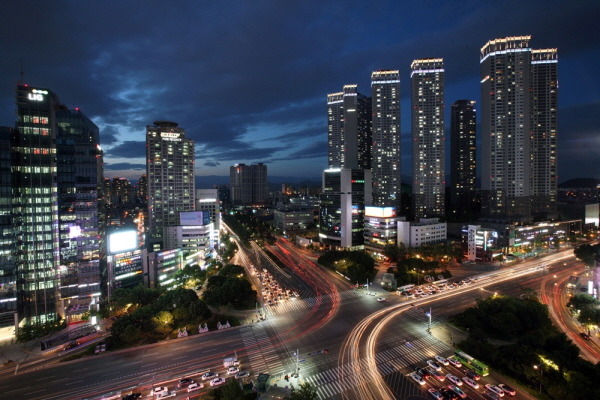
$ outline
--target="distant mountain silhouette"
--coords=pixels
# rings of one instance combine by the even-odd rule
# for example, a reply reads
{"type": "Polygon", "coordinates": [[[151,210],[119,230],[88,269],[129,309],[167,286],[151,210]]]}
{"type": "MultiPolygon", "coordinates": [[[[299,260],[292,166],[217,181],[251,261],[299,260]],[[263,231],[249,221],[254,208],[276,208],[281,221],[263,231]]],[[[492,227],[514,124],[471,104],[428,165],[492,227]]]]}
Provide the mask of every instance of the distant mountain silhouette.
{"type": "Polygon", "coordinates": [[[571,179],[562,183],[558,184],[558,188],[596,188],[600,183],[600,179],[592,178],[574,178],[576,179],[571,179]]]}

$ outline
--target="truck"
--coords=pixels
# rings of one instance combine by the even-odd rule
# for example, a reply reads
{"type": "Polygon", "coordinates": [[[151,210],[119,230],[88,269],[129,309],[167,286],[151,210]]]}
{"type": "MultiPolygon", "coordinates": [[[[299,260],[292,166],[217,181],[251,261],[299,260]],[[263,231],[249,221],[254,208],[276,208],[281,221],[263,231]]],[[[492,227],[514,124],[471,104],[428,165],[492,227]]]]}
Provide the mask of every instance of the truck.
{"type": "Polygon", "coordinates": [[[223,365],[226,369],[227,368],[231,366],[239,366],[240,364],[238,359],[234,357],[229,357],[231,358],[225,358],[223,361],[223,365]]]}

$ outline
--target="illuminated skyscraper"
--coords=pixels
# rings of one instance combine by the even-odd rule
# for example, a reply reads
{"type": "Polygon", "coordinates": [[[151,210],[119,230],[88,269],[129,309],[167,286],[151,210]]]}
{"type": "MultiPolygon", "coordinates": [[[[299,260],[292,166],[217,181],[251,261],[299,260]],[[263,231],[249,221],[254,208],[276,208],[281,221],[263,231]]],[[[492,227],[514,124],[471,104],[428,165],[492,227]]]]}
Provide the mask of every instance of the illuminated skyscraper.
{"type": "Polygon", "coordinates": [[[414,60],[411,66],[411,93],[412,115],[413,159],[413,192],[415,217],[429,217],[444,216],[445,212],[445,144],[444,121],[444,71],[443,58],[425,59],[414,60]]]}
{"type": "Polygon", "coordinates": [[[556,146],[557,124],[557,49],[533,50],[529,47],[530,36],[500,38],[489,41],[481,50],[482,140],[482,215],[511,220],[529,219],[532,213],[548,218],[556,215],[557,171],[556,146]]]}
{"type": "Polygon", "coordinates": [[[342,92],[327,95],[328,113],[328,162],[329,168],[371,169],[371,146],[372,142],[371,127],[371,99],[357,92],[357,85],[345,85],[342,92]]]}
{"type": "Polygon", "coordinates": [[[375,204],[379,206],[395,206],[398,210],[400,206],[401,174],[401,143],[400,120],[400,79],[398,70],[391,70],[387,71],[374,71],[371,77],[372,99],[372,161],[373,199],[375,204]]]}
{"type": "Polygon", "coordinates": [[[177,122],[163,121],[156,121],[153,126],[146,126],[146,141],[148,192],[148,235],[147,240],[152,250],[156,251],[162,249],[163,227],[179,225],[179,214],[183,211],[193,211],[195,207],[195,184],[194,167],[195,157],[194,150],[195,146],[193,140],[185,137],[185,129],[179,128],[177,122]]]}
{"type": "Polygon", "coordinates": [[[453,213],[457,216],[467,215],[468,212],[474,211],[474,202],[476,190],[476,116],[475,101],[469,100],[459,100],[451,105],[451,160],[450,164],[451,172],[451,187],[450,194],[453,213]]]}
{"type": "Polygon", "coordinates": [[[58,273],[60,258],[57,184],[56,123],[56,113],[62,106],[57,95],[46,89],[17,85],[16,101],[17,109],[16,129],[11,142],[12,154],[13,224],[15,228],[15,265],[17,284],[18,321],[34,324],[40,324],[58,320],[57,298],[58,286],[58,273]]]}

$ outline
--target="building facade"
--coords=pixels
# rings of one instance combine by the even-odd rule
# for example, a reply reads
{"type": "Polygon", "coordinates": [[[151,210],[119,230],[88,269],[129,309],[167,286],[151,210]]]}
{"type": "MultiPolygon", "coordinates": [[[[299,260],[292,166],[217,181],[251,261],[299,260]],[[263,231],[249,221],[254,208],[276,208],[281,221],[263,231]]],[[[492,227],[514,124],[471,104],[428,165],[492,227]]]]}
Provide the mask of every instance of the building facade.
{"type": "Polygon", "coordinates": [[[533,215],[553,217],[556,213],[557,175],[556,143],[557,127],[557,49],[533,50],[529,47],[530,35],[491,40],[481,49],[482,145],[482,212],[485,216],[512,221],[528,220],[533,215]]]}
{"type": "Polygon", "coordinates": [[[371,154],[372,138],[371,117],[372,111],[370,98],[358,93],[357,85],[345,85],[342,92],[327,95],[328,115],[328,165],[330,169],[342,168],[351,169],[371,169],[371,154]]]}
{"type": "Polygon", "coordinates": [[[230,167],[230,196],[231,204],[238,205],[242,205],[265,204],[269,198],[268,179],[268,173],[266,164],[259,163],[254,165],[236,164],[230,167]]]}
{"type": "Polygon", "coordinates": [[[15,133],[13,128],[9,127],[0,127],[0,327],[15,325],[15,316],[17,312],[17,286],[15,266],[15,240],[13,224],[12,205],[11,150],[11,141],[12,137],[15,133]]]}
{"type": "Polygon", "coordinates": [[[18,324],[42,324],[59,320],[58,307],[59,266],[60,262],[57,179],[56,136],[56,112],[63,107],[57,95],[47,89],[30,87],[19,83],[16,94],[17,114],[16,128],[11,140],[12,158],[12,194],[13,224],[15,232],[15,267],[17,290],[18,324]]]}
{"type": "Polygon", "coordinates": [[[146,141],[148,192],[148,244],[153,251],[162,250],[163,228],[178,225],[180,212],[193,211],[195,206],[195,174],[194,170],[195,154],[195,145],[193,140],[185,137],[185,129],[179,128],[177,122],[163,121],[156,121],[153,126],[146,126],[146,141]]]}
{"type": "Polygon", "coordinates": [[[373,196],[374,204],[381,206],[400,207],[401,174],[401,154],[400,105],[400,79],[398,70],[374,71],[371,76],[372,102],[372,161],[373,196]]]}
{"type": "Polygon", "coordinates": [[[101,278],[100,261],[104,251],[104,242],[103,167],[103,153],[100,147],[98,127],[79,110],[61,110],[56,112],[57,130],[56,140],[58,169],[57,174],[60,259],[60,312],[70,322],[81,320],[82,315],[92,308],[98,312],[101,289],[101,278]]]}
{"type": "Polygon", "coordinates": [[[451,188],[450,192],[452,211],[456,217],[466,216],[474,214],[474,201],[477,189],[476,184],[476,116],[475,101],[471,100],[458,100],[451,105],[451,188]]]}
{"type": "Polygon", "coordinates": [[[413,205],[415,218],[444,216],[445,212],[445,144],[444,121],[444,64],[442,58],[414,60],[411,66],[411,91],[413,154],[413,205]]]}
{"type": "Polygon", "coordinates": [[[398,244],[402,243],[406,247],[418,247],[429,244],[445,242],[447,238],[447,224],[444,222],[439,222],[439,218],[428,218],[430,219],[421,218],[418,222],[398,221],[398,244]]]}
{"type": "Polygon", "coordinates": [[[320,242],[333,248],[360,249],[364,248],[364,218],[365,206],[372,203],[372,183],[370,170],[354,169],[331,169],[323,171],[323,183],[322,192],[320,196],[321,204],[319,220],[320,242]]]}
{"type": "Polygon", "coordinates": [[[398,231],[397,227],[398,221],[402,221],[406,218],[396,216],[396,211],[394,207],[384,207],[366,206],[365,211],[364,238],[364,242],[365,250],[378,255],[382,255],[386,245],[397,245],[398,235],[398,231]]]}

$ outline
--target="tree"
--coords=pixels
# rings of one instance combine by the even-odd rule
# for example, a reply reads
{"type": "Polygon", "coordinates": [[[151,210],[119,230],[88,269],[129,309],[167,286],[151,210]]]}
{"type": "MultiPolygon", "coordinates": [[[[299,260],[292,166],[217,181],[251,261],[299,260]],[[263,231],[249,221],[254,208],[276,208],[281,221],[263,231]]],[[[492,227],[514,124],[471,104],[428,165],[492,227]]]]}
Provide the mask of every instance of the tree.
{"type": "Polygon", "coordinates": [[[160,311],[153,319],[156,325],[156,329],[159,333],[168,334],[172,331],[171,325],[173,322],[173,316],[170,312],[166,311],[160,311]]]}
{"type": "Polygon", "coordinates": [[[588,267],[593,267],[595,264],[595,259],[598,252],[598,245],[593,245],[585,244],[580,246],[574,250],[574,255],[588,267]]]}
{"type": "Polygon", "coordinates": [[[123,332],[122,337],[123,341],[124,341],[130,344],[135,342],[139,340],[141,337],[141,333],[140,329],[136,326],[132,324],[131,324],[127,326],[123,332]]]}
{"type": "Polygon", "coordinates": [[[290,396],[283,397],[286,400],[314,400],[318,399],[317,392],[316,388],[312,385],[308,382],[299,385],[299,389],[296,389],[292,384],[290,396]]]}

